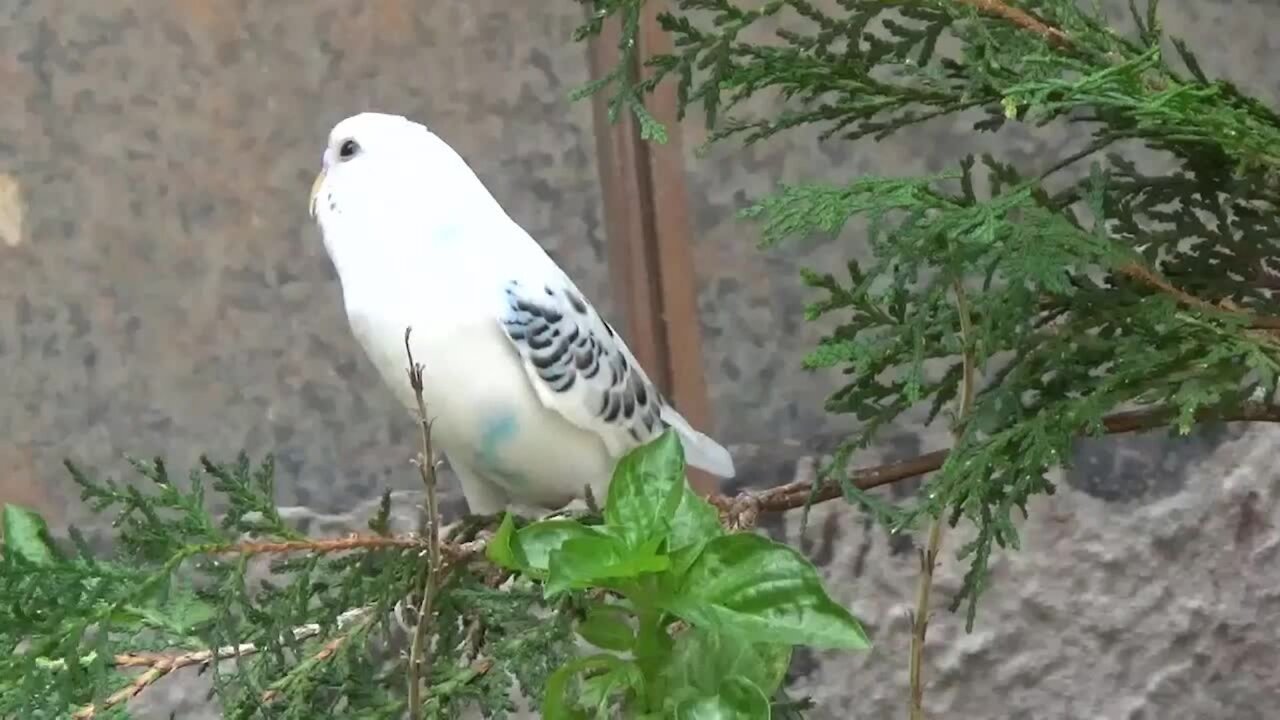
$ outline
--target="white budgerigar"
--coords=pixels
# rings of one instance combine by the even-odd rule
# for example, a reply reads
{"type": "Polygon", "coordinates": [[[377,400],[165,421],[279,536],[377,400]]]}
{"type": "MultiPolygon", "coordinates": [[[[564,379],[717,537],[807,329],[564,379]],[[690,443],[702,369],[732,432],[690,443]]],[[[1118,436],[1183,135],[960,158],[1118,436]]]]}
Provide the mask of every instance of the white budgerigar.
{"type": "Polygon", "coordinates": [[[721,445],[695,429],[659,394],[623,341],[541,246],[505,212],[463,159],[446,142],[420,124],[397,115],[362,113],[340,121],[331,131],[311,197],[311,212],[322,230],[324,244],[340,278],[347,314],[353,333],[394,393],[412,410],[417,403],[407,378],[404,332],[409,325],[414,359],[424,366],[424,396],[434,423],[433,438],[458,476],[471,513],[486,514],[512,507],[557,509],[583,496],[586,485],[602,504],[618,457],[671,427],[679,434],[689,464],[725,478],[734,476],[733,460],[721,445]]]}

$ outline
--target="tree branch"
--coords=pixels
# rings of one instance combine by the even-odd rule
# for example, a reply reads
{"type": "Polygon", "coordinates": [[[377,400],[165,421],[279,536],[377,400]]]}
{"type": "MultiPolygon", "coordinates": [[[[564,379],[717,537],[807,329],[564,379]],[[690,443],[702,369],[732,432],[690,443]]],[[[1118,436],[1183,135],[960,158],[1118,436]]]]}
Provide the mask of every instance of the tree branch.
{"type": "Polygon", "coordinates": [[[329,539],[316,539],[268,542],[248,542],[211,546],[204,550],[203,554],[232,554],[242,556],[250,556],[260,554],[279,554],[295,552],[307,552],[323,554],[353,550],[368,550],[388,548],[416,549],[425,550],[427,546],[426,540],[415,535],[391,536],[364,536],[353,534],[343,538],[329,539]]]}
{"type": "MultiPolygon", "coordinates": [[[[803,507],[807,504],[814,486],[809,481],[798,481],[760,491],[744,491],[735,496],[714,495],[706,498],[733,522],[742,513],[778,512],[803,507]]],[[[850,474],[850,480],[858,489],[867,490],[929,473],[942,467],[951,450],[939,450],[907,460],[854,470],[850,474]]],[[[1115,413],[1100,421],[1106,434],[1117,434],[1152,429],[1166,425],[1176,411],[1167,409],[1115,413]]],[[[1197,414],[1197,422],[1280,422],[1280,406],[1251,404],[1234,411],[1217,414],[1207,411],[1197,414]]],[[[822,482],[813,498],[815,504],[844,496],[839,482],[828,480],[822,482]]]]}
{"type": "Polygon", "coordinates": [[[1011,6],[1000,0],[954,0],[960,4],[970,6],[983,13],[1002,18],[1016,25],[1039,35],[1045,39],[1050,45],[1057,47],[1067,47],[1071,45],[1070,39],[1063,31],[1047,24],[1022,9],[1011,6]]]}
{"type": "MultiPolygon", "coordinates": [[[[82,707],[72,715],[73,720],[88,720],[95,717],[99,711],[104,711],[128,701],[159,680],[172,672],[186,667],[207,665],[212,662],[226,660],[250,655],[259,651],[260,647],[252,642],[238,645],[177,654],[157,653],[125,653],[115,655],[108,663],[121,668],[146,667],[146,671],[136,677],[126,686],[109,696],[99,705],[90,704],[82,707]]],[[[322,627],[315,622],[294,628],[291,633],[296,643],[318,636],[322,627]]],[[[342,627],[367,616],[370,608],[356,608],[345,612],[338,617],[338,626],[342,627]]],[[[316,656],[325,659],[337,649],[346,638],[346,634],[340,634],[325,645],[316,656]]],[[[264,696],[264,702],[270,700],[264,696]]]]}
{"type": "Polygon", "coordinates": [[[1220,306],[1195,296],[1175,286],[1155,272],[1137,263],[1130,263],[1120,268],[1121,272],[1152,287],[1170,295],[1186,306],[1196,309],[1213,313],[1223,313],[1237,316],[1247,320],[1251,328],[1267,330],[1280,330],[1280,317],[1260,316],[1230,307],[1220,306]]]}

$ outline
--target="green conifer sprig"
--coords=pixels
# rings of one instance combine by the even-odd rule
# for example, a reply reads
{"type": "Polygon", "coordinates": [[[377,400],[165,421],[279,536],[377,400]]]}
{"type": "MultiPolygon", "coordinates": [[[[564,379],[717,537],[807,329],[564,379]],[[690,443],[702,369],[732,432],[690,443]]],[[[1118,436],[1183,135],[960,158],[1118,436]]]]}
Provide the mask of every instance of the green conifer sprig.
{"type": "MultiPolygon", "coordinates": [[[[171,673],[193,667],[212,675],[214,695],[227,718],[297,717],[401,717],[405,710],[405,633],[394,620],[399,605],[421,585],[423,542],[417,537],[389,533],[390,494],[369,521],[371,535],[311,540],[283,521],[273,497],[274,464],[269,459],[254,467],[244,455],[227,465],[205,459],[185,484],[172,479],[162,461],[132,462],[143,484],[95,479],[75,465],[67,465],[88,506],[113,518],[115,550],[106,557],[72,528],[69,548],[50,538],[37,514],[6,505],[0,572],[0,718],[127,717],[127,701],[171,673]]],[[[536,698],[548,675],[571,651],[569,620],[552,613],[538,592],[519,586],[499,591],[465,568],[449,573],[449,587],[435,621],[442,655],[432,669],[427,717],[452,717],[474,700],[494,718],[513,710],[509,690],[514,681],[536,698]]]]}
{"type": "MultiPolygon", "coordinates": [[[[913,502],[891,507],[846,482],[845,493],[897,530],[913,527],[923,514],[970,519],[978,533],[961,551],[971,568],[956,603],[967,599],[970,628],[992,548],[1019,545],[1012,514],[1037,494],[1054,492],[1046,472],[1067,463],[1075,436],[1101,431],[1103,415],[1124,408],[1177,408],[1174,426],[1185,434],[1194,421],[1256,401],[1274,401],[1280,370],[1280,305],[1274,257],[1280,256],[1280,116],[1229,82],[1208,78],[1185,43],[1162,36],[1156,2],[1130,7],[1135,33],[1113,29],[1100,9],[1070,0],[772,0],[755,4],[725,0],[675,0],[656,16],[674,50],[650,58],[642,75],[620,73],[584,92],[608,92],[629,106],[664,82],[676,83],[679,115],[700,108],[713,143],[733,139],[749,145],[801,126],[817,126],[825,142],[876,139],[940,116],[981,110],[974,132],[993,132],[1012,122],[1035,128],[1064,121],[1088,134],[1088,142],[1034,173],[992,156],[955,158],[956,170],[933,177],[857,177],[843,183],[786,185],[742,213],[760,226],[765,248],[794,237],[836,237],[855,217],[866,222],[870,260],[849,262],[845,270],[807,269],[802,280],[819,294],[806,315],[835,325],[803,362],[809,369],[842,371],[843,383],[827,400],[826,409],[860,422],[826,471],[840,479],[854,453],[905,412],[923,405],[931,423],[959,392],[962,350],[972,352],[983,382],[954,450],[913,502]],[[1165,173],[1143,172],[1117,145],[1123,140],[1162,153],[1173,168],[1165,173]],[[965,349],[950,288],[963,283],[974,325],[965,349]],[[757,115],[734,115],[759,95],[778,98],[775,110],[757,115]],[[744,39],[754,27],[786,26],[768,42],[744,39]]],[[[644,0],[589,0],[593,18],[578,34],[589,38],[614,13],[639,18],[644,0]]],[[[634,22],[623,26],[621,47],[638,43],[634,22]]]]}

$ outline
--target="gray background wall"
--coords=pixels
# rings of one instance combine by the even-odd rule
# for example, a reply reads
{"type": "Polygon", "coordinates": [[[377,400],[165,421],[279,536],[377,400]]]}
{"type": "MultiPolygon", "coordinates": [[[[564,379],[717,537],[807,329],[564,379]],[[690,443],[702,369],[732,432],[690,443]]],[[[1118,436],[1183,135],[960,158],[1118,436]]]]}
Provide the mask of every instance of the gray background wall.
{"type": "MultiPolygon", "coordinates": [[[[607,313],[610,307],[590,107],[564,97],[586,78],[584,48],[569,42],[581,8],[571,1],[538,3],[536,12],[497,0],[355,3],[327,0],[46,2],[0,4],[0,379],[0,499],[38,506],[57,523],[86,520],[59,462],[65,456],[122,475],[121,453],[165,456],[174,467],[188,467],[198,454],[277,453],[280,495],[320,532],[360,527],[364,514],[344,514],[388,486],[412,490],[412,428],[348,336],[337,283],[305,211],[305,197],[327,130],[337,119],[364,108],[398,111],[431,124],[463,153],[511,213],[550,249],[607,313]]],[[[1002,557],[973,635],[943,609],[930,635],[928,704],[935,718],[1264,718],[1280,696],[1280,593],[1276,429],[1258,426],[1171,440],[1160,434],[1085,443],[1058,496],[1034,506],[1021,553],[1002,557]]],[[[698,122],[684,128],[706,360],[718,435],[732,445],[745,484],[773,484],[812,471],[813,457],[849,427],[819,410],[833,378],[800,373],[797,361],[819,334],[798,320],[806,298],[795,271],[856,252],[856,240],[759,252],[732,212],[783,180],[840,179],[861,173],[902,174],[941,170],[968,148],[990,148],[1034,168],[1068,140],[1055,132],[974,138],[963,124],[945,122],[875,144],[819,145],[801,131],[743,152],[730,145],[697,159],[698,122]]],[[[873,633],[877,648],[865,656],[802,653],[794,669],[796,688],[818,699],[817,718],[903,716],[907,623],[916,570],[909,540],[887,536],[837,504],[820,508],[803,542],[793,517],[773,520],[768,530],[803,544],[873,633]]],[[[1279,102],[1280,10],[1273,3],[1165,2],[1165,27],[1192,42],[1210,74],[1225,74],[1274,104],[1279,102]]],[[[861,459],[870,464],[945,445],[944,430],[903,423],[861,459]]],[[[961,566],[948,561],[940,572],[940,604],[955,589],[961,566]]],[[[150,709],[186,692],[181,681],[157,687],[150,709]]]]}

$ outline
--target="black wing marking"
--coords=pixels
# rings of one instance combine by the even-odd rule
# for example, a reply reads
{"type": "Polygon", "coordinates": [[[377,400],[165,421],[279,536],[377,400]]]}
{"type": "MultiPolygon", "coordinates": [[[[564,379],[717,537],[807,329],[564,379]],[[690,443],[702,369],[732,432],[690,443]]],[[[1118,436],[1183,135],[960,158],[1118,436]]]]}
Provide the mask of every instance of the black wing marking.
{"type": "Polygon", "coordinates": [[[553,285],[534,288],[514,280],[506,286],[506,311],[500,321],[504,330],[526,363],[526,371],[535,382],[543,402],[583,429],[600,430],[602,424],[611,433],[624,432],[631,442],[620,444],[621,437],[605,441],[612,447],[647,442],[668,426],[661,416],[664,400],[638,366],[613,329],[572,287],[553,285]]]}

